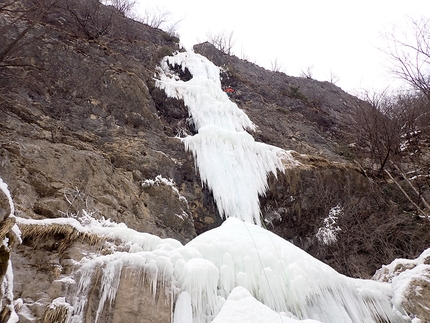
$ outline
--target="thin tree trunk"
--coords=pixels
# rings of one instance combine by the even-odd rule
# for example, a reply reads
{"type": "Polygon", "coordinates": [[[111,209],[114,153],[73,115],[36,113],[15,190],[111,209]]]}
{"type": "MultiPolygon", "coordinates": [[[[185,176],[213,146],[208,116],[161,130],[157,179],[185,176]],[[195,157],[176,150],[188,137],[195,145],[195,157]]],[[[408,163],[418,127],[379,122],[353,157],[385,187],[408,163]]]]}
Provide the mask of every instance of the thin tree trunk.
{"type": "Polygon", "coordinates": [[[393,177],[388,170],[384,170],[388,175],[394,182],[401,191],[405,196],[417,209],[420,213],[426,217],[428,217],[428,214],[427,214],[422,210],[420,208],[411,198],[407,193],[401,186],[393,177]]]}
{"type": "Polygon", "coordinates": [[[400,168],[396,165],[394,165],[396,169],[400,172],[408,184],[421,200],[424,205],[429,212],[430,210],[430,206],[423,196],[420,194],[416,187],[415,188],[411,182],[400,168]]]}

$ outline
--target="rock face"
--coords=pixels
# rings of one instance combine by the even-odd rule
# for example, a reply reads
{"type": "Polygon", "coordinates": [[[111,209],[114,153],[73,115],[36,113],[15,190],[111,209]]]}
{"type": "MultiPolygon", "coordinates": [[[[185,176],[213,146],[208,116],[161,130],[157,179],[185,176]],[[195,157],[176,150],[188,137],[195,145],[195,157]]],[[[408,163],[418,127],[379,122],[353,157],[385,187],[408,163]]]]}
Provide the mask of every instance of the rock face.
{"type": "MultiPolygon", "coordinates": [[[[1,112],[2,128],[1,151],[2,164],[1,177],[11,185],[18,216],[35,218],[79,215],[82,209],[126,224],[137,229],[187,241],[195,236],[195,231],[191,218],[193,210],[205,213],[200,205],[207,204],[199,197],[194,199],[196,187],[200,185],[192,167],[192,160],[185,152],[182,145],[165,126],[157,113],[157,106],[163,99],[159,93],[153,98],[150,91],[155,91],[152,78],[154,74],[157,60],[167,53],[176,49],[176,44],[164,32],[156,31],[149,27],[118,16],[112,30],[124,27],[129,33],[128,37],[118,38],[115,34],[98,41],[85,39],[58,29],[55,24],[37,25],[32,33],[43,35],[26,47],[25,60],[32,60],[32,65],[39,67],[25,72],[26,83],[22,88],[14,86],[25,71],[3,70],[2,87],[8,91],[4,96],[1,112]],[[171,187],[160,185],[157,189],[143,188],[142,183],[159,175],[182,185],[181,191],[187,198],[189,205],[180,202],[171,187]],[[170,217],[171,213],[186,216],[181,223],[170,217]]],[[[49,18],[66,19],[71,26],[77,26],[69,12],[57,7],[49,18]]]]}
{"type": "Polygon", "coordinates": [[[412,314],[424,322],[430,321],[430,314],[429,310],[430,306],[430,249],[427,249],[417,258],[413,260],[401,259],[397,259],[388,265],[384,266],[376,272],[373,278],[378,280],[392,283],[395,287],[395,288],[403,291],[403,297],[395,300],[401,304],[408,314],[412,314]]]}
{"type": "Polygon", "coordinates": [[[143,316],[148,322],[170,322],[172,299],[171,287],[167,284],[156,280],[154,287],[143,270],[130,265],[124,265],[115,272],[117,285],[113,286],[107,285],[105,272],[108,272],[107,264],[100,263],[93,272],[84,271],[76,273],[78,263],[91,254],[109,255],[116,249],[115,242],[104,239],[81,231],[70,223],[39,223],[21,222],[23,243],[15,249],[13,258],[15,277],[14,294],[21,301],[17,310],[21,323],[40,322],[64,322],[73,315],[79,317],[78,321],[91,322],[141,322],[143,316]],[[85,294],[80,290],[86,287],[90,289],[85,294]],[[83,275],[88,275],[87,280],[79,278],[83,275]]]}
{"type": "MultiPolygon", "coordinates": [[[[126,18],[111,7],[102,6],[96,1],[61,1],[26,13],[23,19],[15,19],[18,13],[36,4],[29,0],[13,2],[13,11],[0,11],[0,50],[18,42],[10,51],[0,53],[0,177],[8,184],[15,203],[15,215],[27,219],[78,218],[88,213],[98,219],[107,218],[139,231],[176,239],[184,243],[205,231],[218,226],[222,222],[210,191],[202,185],[192,157],[177,137],[193,133],[184,103],[168,97],[155,86],[154,76],[160,59],[179,49],[176,38],[164,32],[126,18]],[[93,18],[88,24],[81,23],[88,15],[93,18]]],[[[269,178],[269,190],[260,200],[262,215],[267,228],[288,239],[342,273],[357,277],[370,277],[376,269],[398,257],[415,257],[430,245],[429,220],[399,212],[391,185],[382,189],[353,163],[355,140],[348,127],[354,111],[362,102],[331,83],[293,77],[269,71],[233,56],[225,55],[208,43],[195,46],[195,51],[205,56],[222,68],[222,84],[234,88],[231,98],[247,114],[258,129],[252,136],[258,141],[295,151],[301,166],[269,178]],[[331,232],[335,237],[327,240],[317,238],[331,232]]],[[[21,224],[24,239],[11,256],[15,274],[14,293],[22,322],[61,322],[67,315],[67,308],[61,300],[70,285],[67,280],[59,282],[59,277],[67,277],[73,270],[73,264],[93,250],[108,252],[108,247],[67,227],[37,230],[21,224]]],[[[121,272],[127,279],[122,280],[113,313],[104,314],[112,322],[124,321],[137,322],[141,316],[155,315],[154,322],[169,321],[171,299],[152,300],[161,310],[154,312],[143,305],[153,296],[145,294],[124,313],[120,304],[130,302],[128,291],[136,286],[131,267],[121,272]]],[[[7,235],[13,223],[6,198],[0,197],[0,239],[7,235]]],[[[0,251],[0,279],[4,277],[10,252],[2,247],[0,251]]],[[[94,320],[94,310],[86,314],[89,322],[94,320]]]]}

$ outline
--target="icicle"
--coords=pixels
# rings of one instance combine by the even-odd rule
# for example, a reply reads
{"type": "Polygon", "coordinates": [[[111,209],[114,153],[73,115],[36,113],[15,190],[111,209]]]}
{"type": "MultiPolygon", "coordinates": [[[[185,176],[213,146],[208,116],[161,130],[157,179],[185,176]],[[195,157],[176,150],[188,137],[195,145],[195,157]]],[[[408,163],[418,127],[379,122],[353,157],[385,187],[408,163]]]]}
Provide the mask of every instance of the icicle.
{"type": "Polygon", "coordinates": [[[73,311],[67,322],[70,323],[80,323],[84,322],[84,313],[88,300],[88,298],[92,284],[93,276],[96,271],[97,267],[97,263],[87,262],[78,270],[77,275],[77,280],[78,284],[77,289],[72,299],[72,303],[73,311]]]}
{"type": "Polygon", "coordinates": [[[13,302],[14,298],[13,291],[13,285],[14,277],[13,273],[11,260],[9,258],[6,273],[1,288],[4,294],[10,303],[11,304],[6,304],[5,306],[9,307],[10,315],[10,317],[7,323],[14,323],[19,322],[19,319],[14,307],[13,302]]]}
{"type": "Polygon", "coordinates": [[[185,291],[181,293],[180,293],[178,297],[176,302],[174,314],[173,323],[193,323],[193,319],[191,303],[191,297],[189,293],[185,291]]]}
{"type": "Polygon", "coordinates": [[[203,182],[211,188],[220,214],[229,217],[236,217],[242,220],[260,225],[260,209],[258,196],[264,194],[267,188],[267,173],[271,172],[276,175],[277,169],[283,170],[283,165],[278,155],[282,150],[273,146],[255,142],[251,135],[245,132],[228,131],[215,126],[209,126],[200,129],[197,135],[187,137],[183,139],[186,149],[192,151],[203,182]]]}
{"type": "Polygon", "coordinates": [[[101,288],[102,294],[99,301],[99,305],[96,314],[95,323],[97,323],[104,308],[105,301],[109,301],[110,306],[115,299],[118,288],[120,282],[122,267],[123,269],[123,263],[121,258],[106,263],[103,269],[103,273],[102,277],[101,288]]]}
{"type": "Polygon", "coordinates": [[[198,258],[194,258],[187,261],[180,260],[176,262],[175,271],[175,277],[181,287],[181,289],[189,293],[191,297],[195,322],[207,322],[213,315],[219,311],[217,304],[218,297],[217,292],[217,288],[219,271],[214,265],[205,259],[198,258]]]}

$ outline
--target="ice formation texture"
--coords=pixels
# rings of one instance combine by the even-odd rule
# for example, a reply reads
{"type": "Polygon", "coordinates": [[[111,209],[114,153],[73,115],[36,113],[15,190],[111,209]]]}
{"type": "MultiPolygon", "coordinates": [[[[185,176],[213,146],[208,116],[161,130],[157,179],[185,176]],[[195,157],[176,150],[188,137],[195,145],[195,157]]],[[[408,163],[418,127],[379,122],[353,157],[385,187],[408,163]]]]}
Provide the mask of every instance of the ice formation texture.
{"type": "Polygon", "coordinates": [[[130,267],[137,269],[154,293],[165,293],[177,300],[173,317],[176,323],[183,319],[186,323],[228,322],[270,322],[259,320],[260,315],[253,317],[250,313],[250,307],[264,312],[263,317],[275,319],[271,322],[354,322],[376,322],[380,319],[390,322],[408,322],[402,315],[401,308],[397,308],[392,304],[393,292],[391,284],[382,282],[354,279],[341,275],[334,270],[278,236],[258,226],[230,217],[220,227],[202,234],[184,246],[180,243],[127,229],[122,225],[112,225],[99,227],[95,225],[85,229],[89,232],[95,231],[101,236],[109,237],[128,242],[129,251],[114,252],[110,255],[89,257],[83,261],[76,275],[77,285],[72,304],[74,309],[70,322],[82,322],[88,295],[97,273],[101,286],[101,295],[96,316],[113,301],[120,282],[121,272],[130,267]]]}
{"type": "Polygon", "coordinates": [[[244,130],[256,130],[255,126],[244,112],[237,107],[222,90],[219,75],[220,69],[203,56],[190,52],[185,52],[163,59],[160,70],[160,78],[156,84],[164,90],[168,96],[182,99],[189,110],[189,114],[198,132],[196,135],[183,138],[186,149],[192,151],[202,182],[212,190],[219,213],[225,217],[235,217],[251,223],[261,224],[260,215],[259,195],[264,195],[267,188],[267,176],[270,172],[276,175],[278,170],[284,171],[285,166],[293,166],[298,164],[289,152],[279,148],[254,141],[253,137],[244,130]],[[173,67],[180,67],[184,72],[187,68],[193,77],[188,81],[184,82],[174,73],[173,67]]]}

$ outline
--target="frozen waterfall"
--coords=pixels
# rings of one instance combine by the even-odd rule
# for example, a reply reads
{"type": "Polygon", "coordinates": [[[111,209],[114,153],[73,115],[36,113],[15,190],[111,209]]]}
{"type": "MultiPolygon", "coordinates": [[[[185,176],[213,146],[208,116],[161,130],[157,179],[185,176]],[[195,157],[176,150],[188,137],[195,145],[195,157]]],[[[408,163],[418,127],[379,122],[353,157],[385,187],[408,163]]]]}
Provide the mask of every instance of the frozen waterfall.
{"type": "Polygon", "coordinates": [[[134,277],[136,282],[131,288],[141,285],[173,304],[171,320],[175,323],[289,323],[297,322],[316,323],[411,322],[400,306],[391,302],[394,296],[391,284],[367,280],[352,279],[342,275],[285,240],[261,227],[258,196],[263,195],[267,187],[267,175],[297,164],[287,151],[255,141],[245,129],[254,130],[255,126],[221,89],[218,68],[203,57],[189,51],[163,59],[157,84],[170,96],[183,99],[198,133],[182,139],[186,148],[192,152],[202,180],[212,191],[220,214],[228,218],[220,227],[204,233],[185,245],[171,239],[164,239],[129,229],[122,224],[104,223],[86,219],[84,224],[68,220],[76,229],[111,239],[122,247],[112,247],[112,254],[87,256],[79,265],[72,302],[73,310],[68,322],[79,323],[85,321],[87,309],[92,307],[94,322],[102,322],[108,307],[115,302],[116,293],[124,289],[122,282],[124,277],[134,277]],[[192,80],[183,81],[170,68],[176,65],[191,72],[192,80]],[[99,303],[95,305],[93,299],[96,292],[99,303]]]}
{"type": "Polygon", "coordinates": [[[204,57],[190,52],[184,52],[171,57],[166,57],[162,62],[160,70],[160,79],[156,84],[164,90],[168,96],[182,99],[188,108],[193,123],[198,131],[196,135],[183,138],[186,149],[192,151],[202,182],[212,190],[217,207],[221,216],[238,218],[247,222],[261,224],[260,217],[259,195],[264,195],[267,188],[267,174],[272,173],[276,176],[278,170],[283,172],[285,166],[293,166],[298,164],[288,151],[262,143],[256,142],[246,129],[255,130],[255,126],[244,112],[238,108],[221,88],[219,68],[204,57]],[[192,76],[191,80],[184,82],[172,71],[171,66],[179,66],[183,70],[188,69],[192,76]]]}

